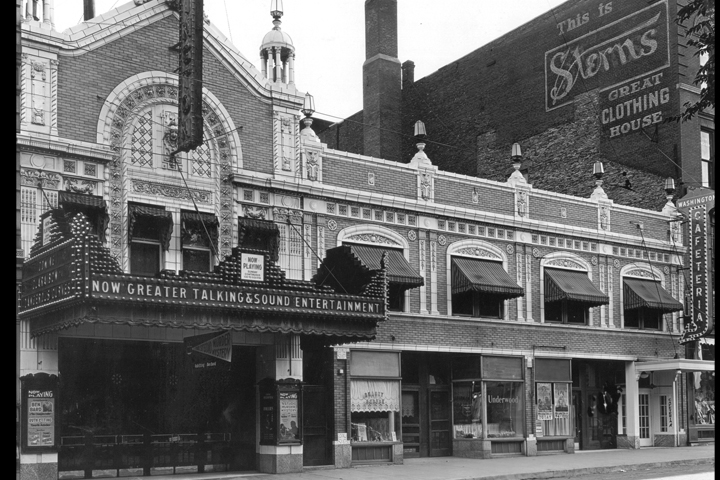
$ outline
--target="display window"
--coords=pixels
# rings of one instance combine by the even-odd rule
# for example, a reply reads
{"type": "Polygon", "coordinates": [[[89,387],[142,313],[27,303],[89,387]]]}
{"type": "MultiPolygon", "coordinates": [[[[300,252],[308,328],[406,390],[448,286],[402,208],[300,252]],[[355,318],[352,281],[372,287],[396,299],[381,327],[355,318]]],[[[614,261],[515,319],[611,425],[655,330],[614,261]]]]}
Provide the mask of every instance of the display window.
{"type": "Polygon", "coordinates": [[[455,438],[482,438],[482,418],[484,414],[482,387],[481,382],[469,381],[463,382],[455,382],[453,385],[453,406],[454,434],[455,438]]]}
{"type": "Polygon", "coordinates": [[[399,382],[394,380],[374,380],[352,379],[351,384],[351,437],[354,442],[396,442],[399,436],[400,414],[399,382]]]}
{"type": "Polygon", "coordinates": [[[571,363],[570,359],[546,358],[536,358],[535,363],[535,411],[536,433],[537,437],[554,436],[575,436],[573,424],[575,413],[572,403],[572,384],[571,363]]]}
{"type": "Polygon", "coordinates": [[[522,400],[524,391],[523,383],[519,382],[504,382],[486,382],[487,410],[487,438],[502,437],[510,437],[521,436],[523,433],[523,425],[524,409],[522,400]]]}

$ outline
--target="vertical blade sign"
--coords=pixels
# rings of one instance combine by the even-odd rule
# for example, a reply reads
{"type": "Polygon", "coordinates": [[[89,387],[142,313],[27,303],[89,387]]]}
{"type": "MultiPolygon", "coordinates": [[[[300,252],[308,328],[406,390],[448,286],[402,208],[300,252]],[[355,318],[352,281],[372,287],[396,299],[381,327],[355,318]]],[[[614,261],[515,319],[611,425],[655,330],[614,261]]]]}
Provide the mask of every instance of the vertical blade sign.
{"type": "Polygon", "coordinates": [[[202,93],[203,31],[203,0],[180,0],[179,61],[179,124],[178,151],[187,152],[203,144],[202,93]]]}

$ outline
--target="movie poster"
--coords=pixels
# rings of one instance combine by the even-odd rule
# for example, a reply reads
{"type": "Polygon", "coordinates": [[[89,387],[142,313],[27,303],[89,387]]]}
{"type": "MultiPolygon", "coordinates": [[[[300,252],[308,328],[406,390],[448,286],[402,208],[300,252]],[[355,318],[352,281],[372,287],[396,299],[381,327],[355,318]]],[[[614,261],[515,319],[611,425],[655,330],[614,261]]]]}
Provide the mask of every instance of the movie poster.
{"type": "Polygon", "coordinates": [[[552,407],[553,407],[552,396],[552,383],[537,383],[537,420],[552,420],[553,416],[552,407]]]}
{"type": "Polygon", "coordinates": [[[554,418],[569,418],[568,388],[568,383],[554,383],[554,403],[555,411],[554,418]]]}

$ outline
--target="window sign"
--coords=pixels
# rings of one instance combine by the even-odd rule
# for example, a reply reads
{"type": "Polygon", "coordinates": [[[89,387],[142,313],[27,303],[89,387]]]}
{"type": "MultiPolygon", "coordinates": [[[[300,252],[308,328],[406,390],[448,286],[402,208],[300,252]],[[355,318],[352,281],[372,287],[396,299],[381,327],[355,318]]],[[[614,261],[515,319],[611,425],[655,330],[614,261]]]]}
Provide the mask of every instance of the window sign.
{"type": "Polygon", "coordinates": [[[553,416],[552,387],[552,383],[537,383],[537,420],[552,420],[553,416]]]}
{"type": "Polygon", "coordinates": [[[568,384],[564,383],[554,383],[554,396],[555,414],[555,418],[569,418],[568,390],[568,384]]]}
{"type": "Polygon", "coordinates": [[[264,281],[264,255],[241,253],[241,280],[264,281]]]}

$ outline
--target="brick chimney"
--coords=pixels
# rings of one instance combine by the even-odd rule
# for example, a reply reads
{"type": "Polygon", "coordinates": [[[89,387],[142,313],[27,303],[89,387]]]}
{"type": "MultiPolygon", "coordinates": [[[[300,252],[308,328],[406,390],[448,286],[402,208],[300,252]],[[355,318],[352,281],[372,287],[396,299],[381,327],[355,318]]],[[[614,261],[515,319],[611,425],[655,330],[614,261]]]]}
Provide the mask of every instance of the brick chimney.
{"type": "Polygon", "coordinates": [[[412,60],[408,60],[402,63],[402,88],[403,90],[407,88],[414,83],[414,73],[415,65],[412,60]]]}
{"type": "Polygon", "coordinates": [[[393,161],[401,161],[401,138],[399,134],[401,130],[401,65],[398,58],[397,19],[397,0],[365,0],[366,59],[363,65],[363,114],[364,154],[393,161]]]}

